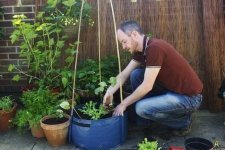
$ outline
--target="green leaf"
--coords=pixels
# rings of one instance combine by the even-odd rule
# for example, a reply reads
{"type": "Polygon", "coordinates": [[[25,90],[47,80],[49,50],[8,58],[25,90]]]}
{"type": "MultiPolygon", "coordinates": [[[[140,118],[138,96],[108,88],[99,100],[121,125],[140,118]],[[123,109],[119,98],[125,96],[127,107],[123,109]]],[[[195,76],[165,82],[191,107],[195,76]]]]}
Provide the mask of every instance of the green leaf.
{"type": "Polygon", "coordinates": [[[115,85],[117,81],[116,82],[116,77],[110,77],[109,83],[113,86],[115,85]]]}
{"type": "Polygon", "coordinates": [[[49,7],[55,8],[56,6],[59,2],[59,0],[48,0],[47,3],[49,7]]]}
{"type": "Polygon", "coordinates": [[[61,3],[65,4],[63,5],[70,7],[76,3],[76,1],[74,0],[68,0],[61,3]]]}
{"type": "Polygon", "coordinates": [[[60,103],[60,107],[66,110],[69,110],[70,109],[70,105],[68,101],[64,101],[60,103]]]}
{"type": "Polygon", "coordinates": [[[12,72],[15,67],[14,64],[10,64],[8,68],[8,71],[11,72],[12,72]]]}
{"type": "Polygon", "coordinates": [[[14,81],[19,81],[20,80],[20,76],[19,75],[15,75],[12,79],[14,81]]]}
{"type": "Polygon", "coordinates": [[[64,89],[67,85],[68,81],[69,80],[65,77],[62,78],[62,83],[64,87],[64,89]]]}
{"type": "Polygon", "coordinates": [[[68,63],[72,63],[74,61],[74,57],[70,56],[68,57],[67,57],[65,61],[68,63]]]}
{"type": "Polygon", "coordinates": [[[98,84],[102,87],[103,87],[107,86],[106,82],[101,82],[98,84]]]}
{"type": "Polygon", "coordinates": [[[49,45],[52,46],[54,43],[54,39],[52,37],[49,41],[49,45]]]}
{"type": "Polygon", "coordinates": [[[56,45],[58,46],[56,47],[62,48],[64,45],[64,41],[58,41],[56,45]]]}

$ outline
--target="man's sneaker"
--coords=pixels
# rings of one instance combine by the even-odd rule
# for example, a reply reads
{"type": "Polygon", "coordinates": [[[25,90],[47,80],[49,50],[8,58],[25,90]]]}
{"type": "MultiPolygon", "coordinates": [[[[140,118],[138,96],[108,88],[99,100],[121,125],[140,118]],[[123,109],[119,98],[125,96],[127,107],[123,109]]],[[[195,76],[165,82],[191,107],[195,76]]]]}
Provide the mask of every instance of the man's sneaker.
{"type": "Polygon", "coordinates": [[[173,131],[173,135],[183,137],[181,136],[185,136],[188,135],[191,131],[191,127],[192,129],[193,122],[195,119],[196,115],[196,111],[195,111],[191,114],[191,118],[190,121],[191,121],[188,127],[186,128],[184,128],[176,130],[173,131]]]}
{"type": "Polygon", "coordinates": [[[191,126],[187,127],[189,128],[178,129],[180,130],[175,130],[173,131],[173,135],[182,137],[188,135],[189,134],[191,130],[191,126]]]}

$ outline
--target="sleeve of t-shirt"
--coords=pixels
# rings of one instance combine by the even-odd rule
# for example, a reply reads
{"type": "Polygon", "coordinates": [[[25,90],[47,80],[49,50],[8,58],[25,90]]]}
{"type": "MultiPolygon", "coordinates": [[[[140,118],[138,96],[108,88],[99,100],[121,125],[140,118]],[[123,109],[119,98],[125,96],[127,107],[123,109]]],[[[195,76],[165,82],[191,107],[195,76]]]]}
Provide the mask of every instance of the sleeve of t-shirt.
{"type": "Polygon", "coordinates": [[[143,62],[143,57],[142,53],[138,52],[135,52],[134,54],[133,52],[132,59],[138,62],[143,62]]]}
{"type": "Polygon", "coordinates": [[[165,58],[165,54],[164,50],[156,45],[151,45],[146,52],[146,67],[161,67],[165,58]]]}

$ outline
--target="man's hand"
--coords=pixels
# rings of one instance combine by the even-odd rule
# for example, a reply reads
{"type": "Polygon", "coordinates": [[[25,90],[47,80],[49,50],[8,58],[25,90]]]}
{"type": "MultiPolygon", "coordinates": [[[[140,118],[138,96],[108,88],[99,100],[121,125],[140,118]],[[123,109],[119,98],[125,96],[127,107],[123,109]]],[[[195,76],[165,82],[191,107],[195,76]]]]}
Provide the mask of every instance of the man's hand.
{"type": "Polygon", "coordinates": [[[113,95],[111,93],[110,91],[109,93],[108,89],[104,96],[103,101],[103,106],[106,107],[110,107],[108,106],[112,105],[113,99],[113,95]]]}
{"type": "Polygon", "coordinates": [[[114,116],[121,116],[119,115],[123,116],[123,114],[127,107],[125,104],[125,102],[124,104],[123,102],[119,104],[115,109],[113,113],[114,116]]]}

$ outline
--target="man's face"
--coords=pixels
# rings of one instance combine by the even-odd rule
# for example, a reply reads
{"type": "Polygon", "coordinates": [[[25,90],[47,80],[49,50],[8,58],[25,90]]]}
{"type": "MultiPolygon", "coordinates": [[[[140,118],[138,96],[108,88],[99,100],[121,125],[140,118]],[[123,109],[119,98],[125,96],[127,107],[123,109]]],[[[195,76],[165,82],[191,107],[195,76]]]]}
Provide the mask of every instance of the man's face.
{"type": "Polygon", "coordinates": [[[137,44],[138,46],[137,40],[136,42],[134,35],[133,37],[132,32],[130,36],[129,36],[123,32],[123,31],[119,29],[117,32],[118,41],[122,44],[122,48],[127,50],[131,53],[135,52],[136,50],[137,52],[137,44]]]}

